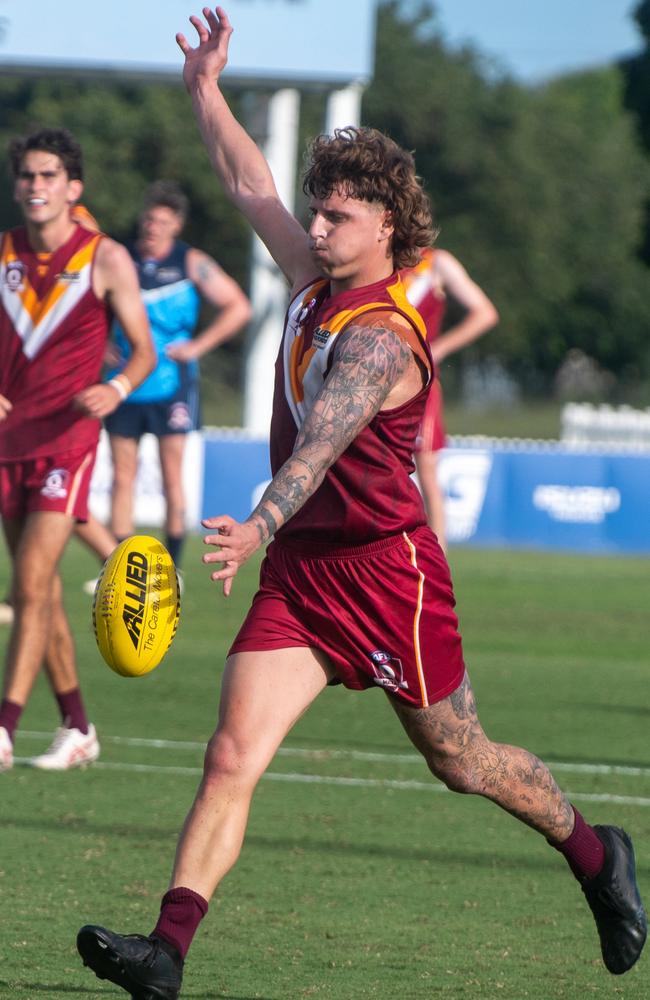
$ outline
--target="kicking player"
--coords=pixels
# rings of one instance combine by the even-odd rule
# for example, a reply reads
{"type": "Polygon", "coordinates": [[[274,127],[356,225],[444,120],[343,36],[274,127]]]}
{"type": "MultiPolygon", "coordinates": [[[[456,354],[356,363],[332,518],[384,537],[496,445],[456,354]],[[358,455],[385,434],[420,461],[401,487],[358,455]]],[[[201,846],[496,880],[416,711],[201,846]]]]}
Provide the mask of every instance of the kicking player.
{"type": "Polygon", "coordinates": [[[496,308],[479,286],[472,280],[460,262],[448,251],[430,247],[423,250],[421,259],[415,267],[404,270],[401,275],[409,299],[416,307],[426,323],[427,336],[436,373],[426,404],[423,419],[416,442],[415,463],[427,513],[428,523],[436,535],[442,548],[446,550],[446,529],[443,497],[438,480],[438,453],[445,447],[446,439],[443,412],[443,400],[439,374],[440,366],[444,359],[467,346],[495,326],[499,318],[496,308]],[[464,313],[460,321],[441,334],[441,327],[448,296],[461,306],[464,313]]]}
{"type": "Polygon", "coordinates": [[[185,955],[214,891],[240,854],[253,790],[290,728],[328,684],[342,682],[349,688],[382,687],[405,730],[436,776],[454,791],[485,796],[548,839],[565,856],[579,880],[596,919],[607,968],[624,973],[638,958],[646,936],[646,918],[635,881],[633,845],[618,827],[590,827],[572,807],[543,763],[527,751],[489,741],[479,722],[457,630],[452,587],[444,555],[427,523],[421,498],[410,478],[414,443],[433,373],[423,320],[407,300],[397,269],[413,265],[432,234],[429,205],[416,177],[412,157],[374,129],[346,129],[315,139],[304,184],[310,200],[311,220],[308,234],[283,207],[263,155],[232,115],[218,86],[232,29],[222,8],[191,20],[199,35],[196,49],[178,36],[185,59],[184,77],[215,170],[227,194],[258,232],[293,286],[277,367],[271,439],[273,478],[257,507],[243,524],[223,515],[208,519],[206,542],[217,549],[203,556],[227,595],[240,566],[270,538],[257,595],[232,648],[225,668],[218,727],[207,748],[203,778],[180,837],[170,886],[151,936],[123,935],[89,924],[77,936],[84,963],[140,1000],[153,995],[171,1000],[179,996],[185,955]]]}
{"type": "MultiPolygon", "coordinates": [[[[185,535],[185,501],[181,471],[187,434],[200,426],[198,359],[239,332],[251,317],[251,307],[241,288],[210,256],[178,239],[188,213],[188,199],[174,183],[160,181],[152,185],[145,196],[137,240],[131,251],[138,275],[157,353],[157,364],[154,371],[105,422],[109,434],[114,470],[111,521],[112,531],[119,541],[133,533],[133,499],[136,476],[139,439],[147,431],[157,436],[166,509],[166,544],[178,569],[185,535]],[[209,324],[193,337],[202,299],[218,312],[209,324]]],[[[123,361],[109,373],[109,378],[118,374],[129,355],[129,346],[118,323],[115,342],[123,361]]]]}
{"type": "Polygon", "coordinates": [[[75,524],[87,518],[88,492],[102,418],[109,414],[154,367],[154,353],[134,267],[126,250],[105,236],[87,231],[72,220],[70,210],[83,191],[82,150],[66,129],[44,129],[14,140],[9,148],[17,201],[24,215],[24,226],[2,234],[0,245],[0,512],[12,564],[11,600],[14,616],[7,652],[0,715],[0,772],[12,768],[14,733],[43,660],[63,721],[49,750],[31,761],[36,768],[61,770],[94,761],[100,752],[95,727],[89,723],[79,687],[72,633],[64,610],[58,564],[75,524]],[[111,312],[121,320],[133,349],[125,371],[105,385],[99,382],[111,312]]]}

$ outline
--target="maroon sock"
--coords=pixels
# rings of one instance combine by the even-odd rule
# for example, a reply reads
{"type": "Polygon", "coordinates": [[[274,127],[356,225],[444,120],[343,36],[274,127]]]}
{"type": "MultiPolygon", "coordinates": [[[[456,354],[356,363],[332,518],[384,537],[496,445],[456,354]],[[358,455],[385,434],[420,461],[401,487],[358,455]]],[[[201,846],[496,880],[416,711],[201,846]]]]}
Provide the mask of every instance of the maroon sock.
{"type": "Polygon", "coordinates": [[[200,895],[188,888],[178,887],[168,891],[162,899],[159,919],[151,935],[162,939],[177,949],[184,960],[200,922],[207,912],[209,903],[200,895]]]}
{"type": "Polygon", "coordinates": [[[10,739],[13,744],[14,735],[19,719],[25,707],[7,699],[3,699],[0,705],[0,725],[6,729],[10,739]]]}
{"type": "Polygon", "coordinates": [[[88,722],[81,695],[79,688],[76,688],[63,694],[59,693],[54,693],[61,713],[63,724],[66,728],[77,729],[84,734],[88,734],[88,722]]]}
{"type": "Polygon", "coordinates": [[[574,828],[570,836],[564,841],[560,843],[548,842],[557,850],[563,854],[573,873],[580,882],[593,877],[601,871],[605,860],[605,851],[603,843],[598,836],[593,827],[587,824],[579,812],[572,806],[575,817],[574,828]]]}

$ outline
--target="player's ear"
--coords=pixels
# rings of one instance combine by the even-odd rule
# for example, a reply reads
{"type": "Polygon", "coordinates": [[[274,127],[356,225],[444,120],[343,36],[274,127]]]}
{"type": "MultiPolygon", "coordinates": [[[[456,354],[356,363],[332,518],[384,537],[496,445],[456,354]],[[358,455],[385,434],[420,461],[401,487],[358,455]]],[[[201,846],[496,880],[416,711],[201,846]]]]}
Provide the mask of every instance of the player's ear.
{"type": "Polygon", "coordinates": [[[174,222],[173,226],[172,233],[173,238],[176,238],[181,232],[183,228],[185,220],[183,216],[177,213],[174,213],[174,222]]]}
{"type": "Polygon", "coordinates": [[[83,182],[77,178],[73,180],[69,180],[68,185],[68,201],[72,204],[76,203],[81,197],[83,190],[83,182]]]}
{"type": "Polygon", "coordinates": [[[380,227],[380,240],[391,240],[394,233],[394,227],[392,214],[389,210],[385,210],[383,216],[380,227]]]}

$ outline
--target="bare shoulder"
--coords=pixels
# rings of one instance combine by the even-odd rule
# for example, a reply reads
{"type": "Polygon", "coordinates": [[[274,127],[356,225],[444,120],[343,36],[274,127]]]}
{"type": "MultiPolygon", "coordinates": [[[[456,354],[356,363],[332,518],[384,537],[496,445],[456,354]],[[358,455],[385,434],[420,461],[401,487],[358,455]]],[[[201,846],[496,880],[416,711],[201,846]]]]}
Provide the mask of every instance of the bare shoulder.
{"type": "Polygon", "coordinates": [[[96,260],[97,265],[104,271],[109,272],[114,268],[120,268],[126,265],[133,267],[130,255],[124,246],[111,238],[106,236],[102,236],[97,247],[96,260]]]}
{"type": "Polygon", "coordinates": [[[412,363],[412,353],[404,334],[412,329],[407,319],[400,314],[389,310],[379,310],[366,313],[354,320],[343,332],[337,344],[336,355],[337,359],[346,364],[357,364],[371,377],[383,377],[393,381],[406,371],[412,363]]]}
{"type": "Polygon", "coordinates": [[[134,263],[126,247],[111,238],[103,236],[100,240],[96,253],[93,280],[95,292],[100,299],[111,295],[121,290],[129,292],[139,291],[139,284],[134,263]]]}
{"type": "Polygon", "coordinates": [[[196,283],[204,282],[224,274],[223,270],[217,262],[207,253],[195,247],[190,247],[187,252],[186,260],[187,270],[190,279],[196,283]]]}
{"type": "Polygon", "coordinates": [[[436,249],[433,258],[433,269],[443,280],[450,274],[456,274],[465,270],[458,259],[448,250],[440,249],[436,249]]]}

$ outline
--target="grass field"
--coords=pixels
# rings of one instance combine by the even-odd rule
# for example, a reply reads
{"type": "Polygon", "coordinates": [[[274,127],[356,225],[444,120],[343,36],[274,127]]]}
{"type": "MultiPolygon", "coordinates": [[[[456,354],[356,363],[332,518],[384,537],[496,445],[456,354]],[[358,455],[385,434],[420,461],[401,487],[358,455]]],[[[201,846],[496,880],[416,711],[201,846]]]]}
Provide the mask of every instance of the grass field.
{"type": "MultiPolygon", "coordinates": [[[[182,997],[198,1000],[373,1000],[617,999],[646,1000],[650,994],[650,959],[646,955],[625,978],[611,977],[602,966],[593,920],[562,858],[537,836],[483,800],[452,795],[428,777],[425,767],[412,752],[381,692],[354,693],[329,689],[291,733],[256,794],[243,856],[216,896],[190,953],[182,997]]],[[[254,587],[256,566],[245,569],[227,603],[198,562],[200,542],[193,538],[187,551],[187,583],[180,628],[173,650],[157,672],[135,681],[113,675],[98,657],[91,632],[89,600],[79,586],[95,569],[88,555],[73,543],[64,565],[71,618],[75,624],[83,686],[104,747],[99,764],[80,773],[44,774],[20,765],[0,779],[0,997],[28,1000],[123,996],[82,968],[73,944],[81,923],[102,922],[124,932],[151,930],[169,871],[176,837],[200,773],[202,746],[214,727],[222,659],[254,587]]],[[[650,775],[647,598],[648,561],[452,549],[451,555],[467,658],[485,728],[495,739],[522,744],[543,756],[589,821],[622,824],[634,835],[642,890],[650,900],[650,775]]],[[[39,681],[17,737],[16,754],[25,759],[46,747],[58,720],[46,685],[39,681]]]]}

